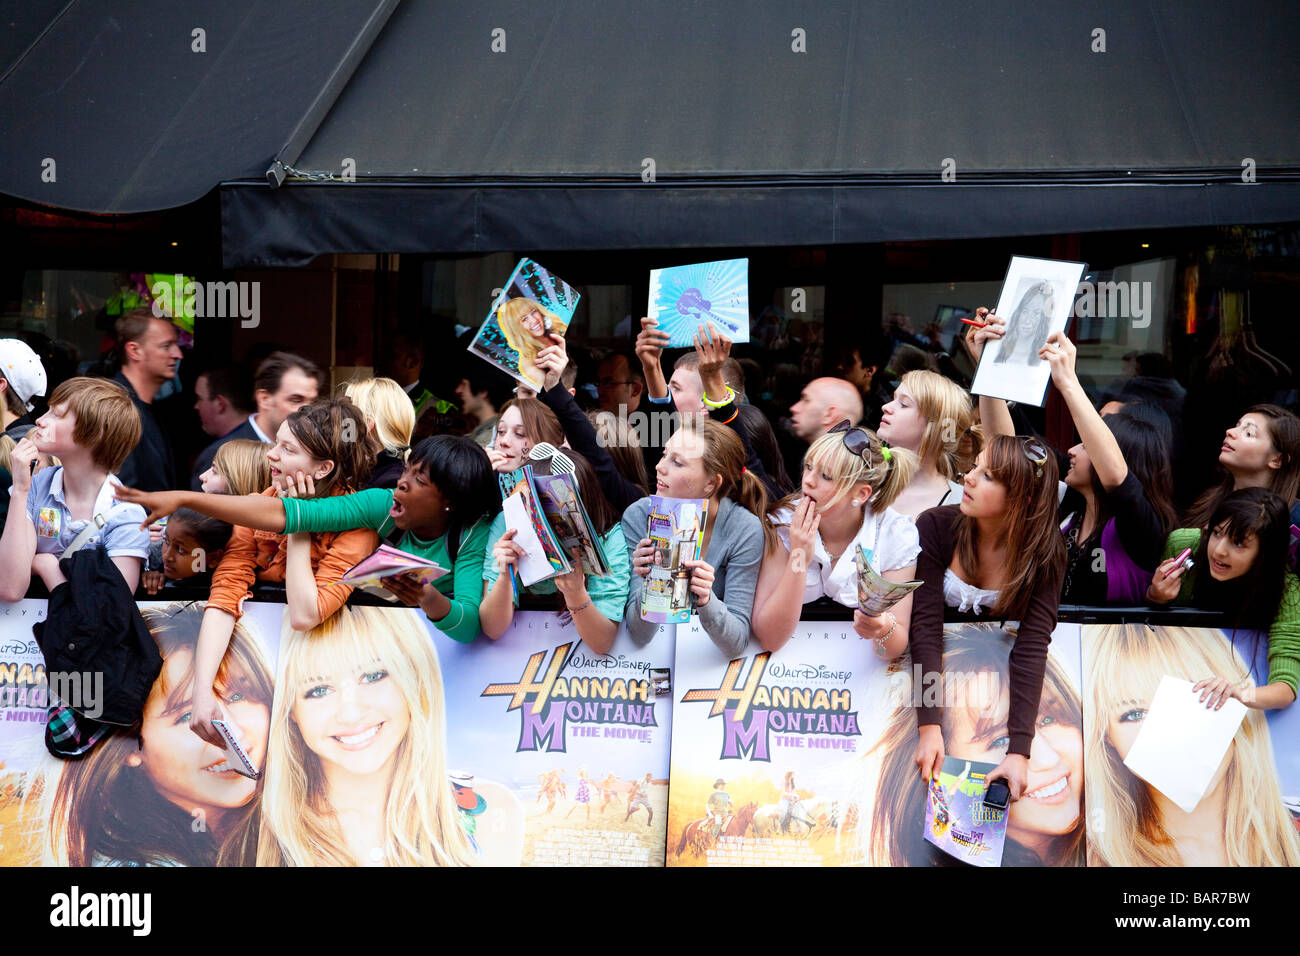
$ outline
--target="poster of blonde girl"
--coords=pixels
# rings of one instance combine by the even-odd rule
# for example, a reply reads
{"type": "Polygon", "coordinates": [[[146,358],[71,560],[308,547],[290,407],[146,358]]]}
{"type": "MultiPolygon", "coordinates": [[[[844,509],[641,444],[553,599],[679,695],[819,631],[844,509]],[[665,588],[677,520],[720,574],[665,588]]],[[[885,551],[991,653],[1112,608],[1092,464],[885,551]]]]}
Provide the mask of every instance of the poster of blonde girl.
{"type": "Polygon", "coordinates": [[[545,374],[536,364],[539,351],[556,344],[555,339],[563,337],[572,320],[580,295],[569,285],[532,260],[522,258],[494,301],[491,310],[469,346],[469,351],[491,363],[534,391],[542,391],[545,374]]]}
{"type": "Polygon", "coordinates": [[[1189,814],[1133,773],[1122,762],[1140,731],[1156,688],[1165,674],[1195,682],[1207,677],[1225,677],[1237,684],[1247,679],[1250,671],[1238,650],[1249,650],[1251,636],[1238,631],[1232,640],[1216,629],[1136,625],[1090,625],[1083,628],[1085,757],[1088,816],[1088,866],[1300,866],[1300,834],[1284,802],[1277,764],[1287,753],[1275,754],[1275,748],[1295,749],[1296,735],[1272,732],[1264,711],[1250,708],[1205,793],[1189,814]]]}
{"type": "Polygon", "coordinates": [[[314,866],[519,865],[523,844],[523,809],[506,788],[447,766],[447,726],[442,675],[435,648],[415,609],[347,607],[307,633],[294,632],[286,622],[280,649],[278,687],[272,711],[258,865],[314,866]]]}

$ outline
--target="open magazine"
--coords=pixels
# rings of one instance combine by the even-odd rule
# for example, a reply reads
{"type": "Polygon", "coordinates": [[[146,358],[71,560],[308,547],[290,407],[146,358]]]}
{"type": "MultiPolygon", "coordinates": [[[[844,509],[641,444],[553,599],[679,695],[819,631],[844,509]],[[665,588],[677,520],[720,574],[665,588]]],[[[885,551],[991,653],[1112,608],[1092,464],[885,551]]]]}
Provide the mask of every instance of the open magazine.
{"type": "Polygon", "coordinates": [[[600,577],[608,576],[610,570],[602,549],[600,540],[582,502],[575,477],[571,474],[533,475],[532,479],[537,500],[553,533],[566,557],[572,554],[574,548],[580,549],[583,573],[600,577]]]}
{"type": "Polygon", "coordinates": [[[958,860],[980,867],[998,867],[1001,863],[1006,833],[1007,813],[984,804],[985,778],[997,765],[945,756],[941,771],[931,781],[927,795],[924,829],[924,839],[958,860]]]}
{"type": "Polygon", "coordinates": [[[855,557],[858,580],[858,594],[859,608],[864,614],[878,615],[892,607],[924,583],[920,580],[905,582],[890,582],[878,575],[871,566],[869,552],[859,544],[855,557]]]}
{"type": "Polygon", "coordinates": [[[640,614],[643,620],[664,624],[687,622],[691,616],[692,606],[689,588],[690,572],[683,562],[699,559],[708,509],[708,499],[679,499],[656,496],[651,496],[650,512],[647,521],[647,536],[656,549],[656,557],[643,584],[640,614]]]}
{"type": "Polygon", "coordinates": [[[406,574],[413,582],[423,585],[432,583],[449,572],[435,562],[409,553],[388,544],[380,544],[378,548],[344,574],[339,582],[356,586],[377,584],[385,578],[406,574]]]}

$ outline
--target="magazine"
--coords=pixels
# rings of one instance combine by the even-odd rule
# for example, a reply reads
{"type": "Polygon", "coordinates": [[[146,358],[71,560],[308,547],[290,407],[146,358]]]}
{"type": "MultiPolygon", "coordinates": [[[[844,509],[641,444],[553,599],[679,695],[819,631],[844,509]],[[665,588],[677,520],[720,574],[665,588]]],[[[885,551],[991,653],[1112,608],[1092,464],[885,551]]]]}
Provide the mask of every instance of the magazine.
{"type": "Polygon", "coordinates": [[[226,770],[233,771],[248,778],[256,780],[260,777],[260,773],[251,761],[246,752],[225,720],[215,719],[210,722],[224,740],[224,748],[226,755],[226,770]]]}
{"type": "Polygon", "coordinates": [[[551,530],[557,539],[565,556],[572,555],[574,547],[581,550],[583,573],[600,577],[608,576],[610,570],[602,550],[600,539],[584,507],[573,474],[533,475],[533,483],[537,493],[537,498],[551,530]]]}
{"type": "Polygon", "coordinates": [[[499,294],[468,349],[531,389],[541,392],[544,382],[544,372],[537,367],[535,360],[540,350],[553,344],[551,336],[564,336],[572,320],[580,295],[569,285],[532,260],[526,258],[520,260],[499,294]]]}
{"type": "Polygon", "coordinates": [[[992,763],[982,763],[945,756],[941,771],[931,781],[927,796],[923,838],[958,860],[980,867],[998,867],[1001,863],[1007,827],[1007,812],[984,804],[985,778],[997,766],[992,763]]]}
{"type": "Polygon", "coordinates": [[[859,608],[864,614],[878,615],[892,607],[913,591],[920,587],[924,582],[920,580],[905,582],[889,582],[875,572],[870,563],[871,556],[867,549],[859,545],[855,557],[858,580],[858,596],[859,608]]]}
{"type": "Polygon", "coordinates": [[[748,259],[740,258],[651,270],[649,289],[649,316],[656,321],[658,329],[669,334],[668,347],[690,347],[699,326],[713,322],[717,330],[735,342],[749,342],[748,275],[748,259]]]}
{"type": "Polygon", "coordinates": [[[548,524],[545,514],[539,504],[531,467],[526,465],[508,478],[502,475],[503,491],[510,479],[514,481],[513,487],[506,493],[502,506],[507,529],[514,529],[516,533],[512,540],[527,553],[516,566],[520,582],[526,587],[557,575],[570,573],[573,568],[568,556],[548,524]]]}
{"type": "Polygon", "coordinates": [[[655,495],[651,497],[650,511],[647,521],[647,536],[656,548],[656,559],[643,583],[641,610],[641,619],[662,624],[687,622],[692,612],[692,603],[689,589],[690,571],[682,562],[699,559],[708,509],[707,499],[686,499],[666,498],[655,495]]]}
{"type": "Polygon", "coordinates": [[[378,548],[351,568],[340,578],[339,582],[356,586],[377,584],[385,578],[401,575],[418,584],[431,584],[449,571],[432,561],[409,553],[388,544],[380,544],[378,548]]]}

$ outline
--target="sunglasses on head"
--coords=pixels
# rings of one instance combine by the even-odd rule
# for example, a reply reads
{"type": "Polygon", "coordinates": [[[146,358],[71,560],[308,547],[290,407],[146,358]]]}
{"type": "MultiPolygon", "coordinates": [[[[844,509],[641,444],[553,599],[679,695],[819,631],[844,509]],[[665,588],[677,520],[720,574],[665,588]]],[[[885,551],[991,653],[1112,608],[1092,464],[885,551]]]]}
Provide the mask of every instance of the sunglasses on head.
{"type": "Polygon", "coordinates": [[[842,439],[846,447],[852,454],[865,458],[869,457],[866,453],[870,450],[871,436],[865,429],[853,426],[849,420],[845,419],[830,429],[830,433],[843,433],[842,439]]]}
{"type": "Polygon", "coordinates": [[[1035,467],[1037,476],[1041,476],[1041,470],[1048,460],[1049,454],[1048,450],[1038,439],[1031,437],[1020,438],[1022,450],[1026,457],[1035,467]]]}

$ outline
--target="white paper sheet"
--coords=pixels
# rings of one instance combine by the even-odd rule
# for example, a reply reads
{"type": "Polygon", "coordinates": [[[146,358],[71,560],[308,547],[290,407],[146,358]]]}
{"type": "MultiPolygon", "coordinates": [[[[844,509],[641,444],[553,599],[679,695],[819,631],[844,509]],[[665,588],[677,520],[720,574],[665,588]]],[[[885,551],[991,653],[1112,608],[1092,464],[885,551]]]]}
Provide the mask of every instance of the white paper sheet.
{"type": "Polygon", "coordinates": [[[1236,699],[1228,699],[1220,710],[1209,710],[1200,700],[1200,693],[1192,693],[1192,682],[1165,674],[1150,704],[1142,726],[1124,762],[1131,771],[1157,789],[1187,813],[1192,813],[1203,797],[1246,713],[1246,707],[1236,699]]]}
{"type": "Polygon", "coordinates": [[[507,528],[517,529],[513,542],[519,545],[527,554],[515,565],[519,569],[520,579],[525,587],[554,575],[555,570],[547,559],[541,542],[532,525],[528,510],[519,494],[512,494],[504,499],[502,508],[507,528]]]}

